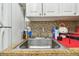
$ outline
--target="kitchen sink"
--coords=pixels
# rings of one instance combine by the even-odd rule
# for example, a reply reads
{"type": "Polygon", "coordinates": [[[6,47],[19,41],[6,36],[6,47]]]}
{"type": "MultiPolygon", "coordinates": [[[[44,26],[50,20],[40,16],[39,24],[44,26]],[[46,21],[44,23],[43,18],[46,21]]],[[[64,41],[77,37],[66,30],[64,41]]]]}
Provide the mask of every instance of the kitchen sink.
{"type": "Polygon", "coordinates": [[[42,38],[36,37],[38,38],[31,38],[25,41],[17,47],[19,48],[17,49],[39,49],[37,48],[45,49],[43,48],[48,49],[54,48],[55,49],[63,47],[58,43],[56,42],[58,41],[53,40],[50,38],[44,38],[40,37],[42,38]]]}

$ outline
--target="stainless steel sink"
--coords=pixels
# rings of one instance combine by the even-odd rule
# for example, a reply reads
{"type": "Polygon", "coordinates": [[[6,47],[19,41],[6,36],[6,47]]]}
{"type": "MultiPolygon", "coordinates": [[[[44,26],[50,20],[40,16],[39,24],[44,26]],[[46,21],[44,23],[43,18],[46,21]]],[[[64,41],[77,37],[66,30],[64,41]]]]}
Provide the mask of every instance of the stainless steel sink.
{"type": "Polygon", "coordinates": [[[51,48],[52,42],[52,40],[51,39],[43,38],[36,38],[34,39],[29,39],[28,42],[28,48],[51,48]]]}
{"type": "Polygon", "coordinates": [[[56,48],[54,49],[59,48],[61,48],[61,45],[54,40],[53,40],[50,38],[37,37],[35,38],[31,38],[24,42],[20,45],[17,47],[20,49],[35,49],[42,48],[40,49],[44,48],[49,49],[47,48],[51,49],[56,48]]]}

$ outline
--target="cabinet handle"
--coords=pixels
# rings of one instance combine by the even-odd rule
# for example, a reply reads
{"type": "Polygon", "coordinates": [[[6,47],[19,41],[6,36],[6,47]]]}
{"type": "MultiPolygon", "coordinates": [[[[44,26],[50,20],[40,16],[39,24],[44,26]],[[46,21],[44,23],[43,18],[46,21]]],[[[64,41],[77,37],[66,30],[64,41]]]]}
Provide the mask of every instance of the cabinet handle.
{"type": "MultiPolygon", "coordinates": [[[[3,43],[3,42],[4,38],[3,40],[5,31],[3,30],[1,37],[2,35],[2,43],[3,43]]],[[[4,46],[3,44],[2,44],[2,50],[4,46]]]]}
{"type": "Polygon", "coordinates": [[[38,15],[43,15],[41,13],[38,15]]]}
{"type": "Polygon", "coordinates": [[[46,15],[46,13],[43,14],[46,15]]]}
{"type": "Polygon", "coordinates": [[[76,13],[73,14],[76,15],[76,13]]]}

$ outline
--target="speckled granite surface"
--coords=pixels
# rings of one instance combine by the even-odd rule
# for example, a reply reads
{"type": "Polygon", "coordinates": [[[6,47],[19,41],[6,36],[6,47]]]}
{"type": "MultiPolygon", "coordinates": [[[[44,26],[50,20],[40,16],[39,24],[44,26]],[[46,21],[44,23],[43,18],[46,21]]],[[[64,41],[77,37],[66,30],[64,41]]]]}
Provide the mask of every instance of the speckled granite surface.
{"type": "Polygon", "coordinates": [[[22,43],[20,42],[17,44],[16,44],[11,48],[9,48],[0,53],[0,56],[79,56],[79,48],[74,48],[60,49],[61,50],[55,49],[50,49],[52,50],[48,49],[49,50],[44,49],[38,50],[39,49],[33,50],[28,50],[30,49],[26,50],[22,50],[18,49],[20,50],[14,49],[13,48],[14,48],[20,43],[22,43]]]}
{"type": "Polygon", "coordinates": [[[68,56],[79,56],[79,49],[74,48],[76,49],[69,48],[71,49],[59,50],[7,50],[4,52],[0,54],[1,55],[14,56],[18,56],[16,55],[21,56],[54,56],[52,55],[59,56],[65,56],[63,55],[68,56]]]}

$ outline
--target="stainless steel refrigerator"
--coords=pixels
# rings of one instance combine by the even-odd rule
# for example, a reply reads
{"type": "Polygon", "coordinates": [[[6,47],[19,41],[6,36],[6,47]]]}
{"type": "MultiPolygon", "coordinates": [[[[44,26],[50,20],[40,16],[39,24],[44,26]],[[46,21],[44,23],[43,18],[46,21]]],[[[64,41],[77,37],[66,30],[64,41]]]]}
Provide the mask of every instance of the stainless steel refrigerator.
{"type": "Polygon", "coordinates": [[[19,4],[17,3],[11,3],[13,4],[9,3],[0,3],[0,51],[4,50],[10,46],[10,47],[14,44],[20,42],[18,41],[22,41],[22,32],[24,29],[24,18],[23,13],[19,4]]]}
{"type": "Polygon", "coordinates": [[[3,4],[5,3],[0,3],[0,50],[4,50],[5,49],[10,45],[11,45],[11,36],[12,38],[11,33],[12,26],[11,23],[11,4],[6,4],[8,3],[3,4]]]}

